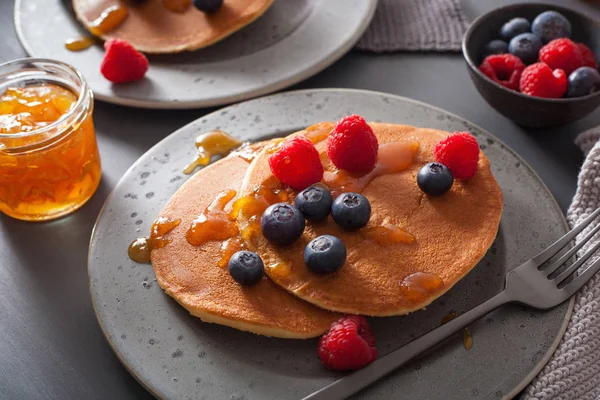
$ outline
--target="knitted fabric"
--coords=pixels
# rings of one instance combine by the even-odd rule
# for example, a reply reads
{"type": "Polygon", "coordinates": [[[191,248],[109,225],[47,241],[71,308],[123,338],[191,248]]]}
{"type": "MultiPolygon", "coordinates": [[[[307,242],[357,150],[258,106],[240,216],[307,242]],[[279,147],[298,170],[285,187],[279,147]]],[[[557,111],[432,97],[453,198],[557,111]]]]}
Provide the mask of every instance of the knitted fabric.
{"type": "MultiPolygon", "coordinates": [[[[596,275],[576,296],[573,313],[565,334],[552,358],[525,391],[523,399],[582,400],[600,400],[600,273],[596,275]]],[[[573,202],[569,208],[567,217],[570,225],[574,226],[600,206],[600,127],[581,134],[575,141],[587,155],[578,179],[578,187],[573,202]]],[[[582,249],[580,255],[600,240],[600,234],[582,249]]],[[[597,221],[578,236],[581,238],[599,222],[597,221]]],[[[600,256],[594,256],[593,261],[600,256]]]]}
{"type": "Polygon", "coordinates": [[[364,35],[355,46],[360,50],[379,52],[404,51],[460,51],[462,37],[468,26],[468,22],[460,7],[460,0],[380,0],[373,20],[364,35]]]}

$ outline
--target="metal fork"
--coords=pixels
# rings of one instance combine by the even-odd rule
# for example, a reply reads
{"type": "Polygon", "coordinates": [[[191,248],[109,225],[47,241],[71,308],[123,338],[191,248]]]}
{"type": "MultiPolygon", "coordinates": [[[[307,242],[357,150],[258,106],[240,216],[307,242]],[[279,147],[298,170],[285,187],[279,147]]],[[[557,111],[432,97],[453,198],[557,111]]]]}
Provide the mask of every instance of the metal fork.
{"type": "Polygon", "coordinates": [[[506,303],[519,303],[539,309],[548,309],[556,306],[567,300],[573,295],[600,270],[600,258],[596,260],[577,276],[577,272],[600,247],[600,241],[594,245],[573,264],[560,271],[574,255],[600,231],[600,223],[596,226],[580,241],[555,261],[549,262],[571,243],[576,237],[600,215],[600,207],[580,224],[541,253],[506,274],[505,281],[505,289],[497,295],[469,311],[384,356],[364,368],[342,378],[304,398],[303,400],[333,400],[346,398],[371,384],[442,341],[446,338],[506,303]]]}

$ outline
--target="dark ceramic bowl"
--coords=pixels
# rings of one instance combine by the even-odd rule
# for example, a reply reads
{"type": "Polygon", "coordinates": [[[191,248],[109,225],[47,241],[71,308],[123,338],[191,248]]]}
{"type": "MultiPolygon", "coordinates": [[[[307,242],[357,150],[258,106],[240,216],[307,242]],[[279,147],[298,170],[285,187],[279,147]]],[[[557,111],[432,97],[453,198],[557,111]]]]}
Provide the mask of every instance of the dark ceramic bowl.
{"type": "Polygon", "coordinates": [[[528,96],[506,88],[494,82],[477,69],[482,60],[482,52],[485,44],[494,39],[498,39],[498,32],[504,23],[516,17],[525,17],[531,22],[540,13],[549,10],[554,10],[561,13],[572,23],[572,40],[584,43],[592,49],[598,61],[600,58],[600,24],[593,20],[575,11],[554,5],[523,3],[499,8],[485,14],[476,19],[470,26],[463,39],[462,47],[463,53],[471,78],[479,92],[489,104],[499,112],[519,125],[530,127],[548,127],[566,124],[577,120],[585,116],[597,108],[600,104],[600,91],[587,96],[578,98],[547,99],[528,96]]]}

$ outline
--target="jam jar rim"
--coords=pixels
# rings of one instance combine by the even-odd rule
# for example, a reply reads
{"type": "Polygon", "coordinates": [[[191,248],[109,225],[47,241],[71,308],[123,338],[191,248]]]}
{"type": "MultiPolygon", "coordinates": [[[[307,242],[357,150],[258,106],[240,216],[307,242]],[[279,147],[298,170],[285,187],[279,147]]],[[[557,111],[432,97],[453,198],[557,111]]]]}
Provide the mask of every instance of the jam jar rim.
{"type": "MultiPolygon", "coordinates": [[[[80,86],[79,93],[73,93],[77,95],[77,100],[74,106],[55,121],[46,126],[26,132],[14,133],[0,133],[0,138],[24,138],[49,132],[56,130],[56,134],[37,144],[38,145],[61,136],[61,131],[56,129],[69,117],[75,117],[75,120],[83,119],[81,115],[86,115],[93,111],[93,94],[83,74],[77,69],[71,65],[55,59],[26,57],[9,61],[4,63],[0,63],[0,70],[14,66],[25,65],[29,64],[34,65],[38,63],[57,66],[71,74],[73,79],[78,80],[77,84],[80,86]]],[[[20,81],[27,81],[29,77],[23,77],[20,81]]],[[[73,91],[72,87],[67,89],[73,91]]],[[[0,78],[6,75],[2,74],[0,78]]],[[[13,72],[18,74],[18,71],[13,72]]]]}

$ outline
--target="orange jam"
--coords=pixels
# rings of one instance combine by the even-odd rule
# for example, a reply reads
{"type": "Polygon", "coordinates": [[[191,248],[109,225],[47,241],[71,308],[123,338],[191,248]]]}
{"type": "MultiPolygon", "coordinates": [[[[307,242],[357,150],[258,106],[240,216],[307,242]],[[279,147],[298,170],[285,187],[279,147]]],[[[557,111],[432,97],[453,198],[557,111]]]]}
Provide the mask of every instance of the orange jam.
{"type": "Polygon", "coordinates": [[[90,47],[94,44],[94,39],[88,36],[84,36],[84,37],[68,39],[65,43],[66,48],[71,51],[81,51],[86,49],[90,47]]]}
{"type": "Polygon", "coordinates": [[[471,333],[469,329],[467,328],[466,327],[463,331],[463,343],[464,347],[466,350],[470,350],[473,346],[473,338],[471,333]]]}
{"type": "Polygon", "coordinates": [[[32,86],[16,87],[9,87],[0,98],[0,211],[15,218],[27,220],[43,220],[55,218],[66,214],[78,208],[90,198],[98,186],[101,175],[101,169],[91,112],[91,103],[86,106],[82,103],[76,107],[78,96],[68,89],[52,84],[37,84],[32,86]]]}
{"type": "Polygon", "coordinates": [[[455,312],[451,312],[449,313],[443,317],[441,321],[441,325],[442,325],[456,318],[457,317],[457,313],[455,312]]]}
{"type": "Polygon", "coordinates": [[[209,164],[212,157],[215,156],[225,156],[232,152],[235,149],[240,147],[243,143],[243,142],[235,138],[220,130],[214,130],[200,135],[196,140],[195,145],[197,149],[197,158],[184,169],[184,173],[191,174],[196,167],[205,166],[209,164]]]}
{"type": "Polygon", "coordinates": [[[366,238],[371,239],[382,245],[401,243],[412,244],[415,240],[414,236],[404,230],[396,225],[384,221],[383,225],[361,229],[361,231],[366,238]]]}
{"type": "Polygon", "coordinates": [[[323,177],[323,181],[330,189],[333,197],[345,192],[361,192],[374,178],[382,175],[400,172],[409,168],[412,164],[414,156],[419,147],[419,143],[415,141],[398,141],[379,145],[378,158],[375,167],[369,173],[361,175],[357,175],[344,170],[326,171],[323,177]]]}
{"type": "Polygon", "coordinates": [[[248,195],[238,198],[233,204],[230,216],[231,220],[236,220],[243,240],[247,243],[253,243],[256,236],[261,233],[260,219],[264,212],[270,205],[281,202],[287,202],[289,198],[287,193],[283,190],[278,188],[274,182],[265,182],[248,195]]]}
{"type": "Polygon", "coordinates": [[[175,220],[164,217],[159,217],[152,225],[149,237],[143,237],[135,239],[130,245],[128,249],[129,258],[139,263],[146,263],[150,262],[150,254],[153,249],[161,248],[172,241],[164,237],[167,234],[180,224],[180,220],[175,220]]]}
{"type": "Polygon", "coordinates": [[[230,258],[237,252],[245,249],[245,246],[241,237],[235,236],[223,242],[221,248],[220,255],[221,257],[217,264],[220,268],[227,268],[230,258]]]}
{"type": "Polygon", "coordinates": [[[122,24],[125,19],[128,15],[128,7],[121,5],[114,5],[105,9],[100,15],[100,16],[90,23],[89,29],[92,34],[99,36],[110,32],[122,24]]]}
{"type": "Polygon", "coordinates": [[[276,282],[280,280],[285,279],[290,275],[291,271],[291,267],[289,263],[282,261],[274,264],[266,265],[264,266],[270,270],[269,276],[273,278],[276,282]]]}
{"type": "Polygon", "coordinates": [[[412,302],[419,302],[425,300],[428,296],[436,293],[443,287],[444,283],[440,277],[434,274],[422,272],[417,272],[407,276],[400,283],[402,293],[406,298],[412,302]]]}
{"type": "Polygon", "coordinates": [[[192,1],[190,0],[162,0],[163,6],[171,11],[178,13],[182,13],[191,5],[192,1]]]}
{"type": "Polygon", "coordinates": [[[328,137],[334,126],[334,124],[330,122],[323,122],[316,124],[309,127],[305,130],[304,136],[308,139],[314,144],[318,143],[324,140],[328,137]]]}
{"type": "Polygon", "coordinates": [[[225,240],[232,237],[238,233],[238,227],[235,221],[230,220],[229,216],[224,210],[225,206],[235,197],[236,193],[234,190],[227,190],[220,193],[212,203],[205,209],[201,215],[194,220],[186,233],[186,238],[189,243],[193,245],[198,246],[206,242],[216,240],[225,240]]]}

